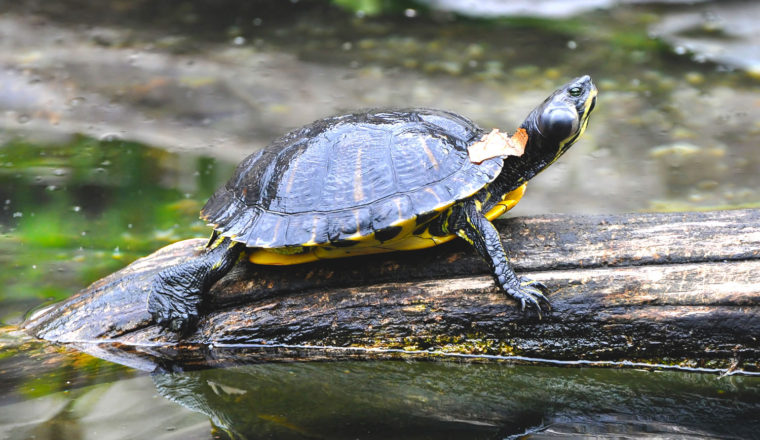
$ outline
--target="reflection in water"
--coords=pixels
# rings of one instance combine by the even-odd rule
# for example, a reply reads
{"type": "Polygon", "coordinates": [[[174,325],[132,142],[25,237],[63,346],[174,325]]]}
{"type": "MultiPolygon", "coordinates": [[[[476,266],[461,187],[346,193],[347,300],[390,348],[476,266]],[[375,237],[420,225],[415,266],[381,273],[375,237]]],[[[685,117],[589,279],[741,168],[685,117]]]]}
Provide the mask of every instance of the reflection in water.
{"type": "Polygon", "coordinates": [[[161,395],[191,409],[208,415],[216,426],[246,438],[501,438],[534,430],[536,436],[629,434],[654,437],[675,434],[699,436],[724,435],[750,436],[760,425],[749,416],[760,409],[760,398],[755,377],[716,381],[714,376],[674,372],[651,372],[599,369],[570,369],[512,365],[385,361],[381,362],[326,362],[263,364],[177,373],[154,374],[153,379],[161,395]]]}
{"type": "Polygon", "coordinates": [[[168,355],[159,347],[90,346],[81,348],[109,360],[124,363],[150,374],[137,372],[73,350],[65,350],[0,332],[0,424],[0,439],[100,438],[119,439],[149,438],[168,439],[248,438],[403,439],[501,439],[527,433],[527,438],[586,437],[619,438],[624,435],[639,438],[753,438],[760,428],[760,376],[718,376],[680,371],[652,371],[606,368],[567,368],[542,365],[521,365],[510,362],[419,361],[405,356],[391,360],[360,360],[337,356],[306,355],[302,349],[201,349],[187,355],[194,358],[180,365],[158,360],[168,355]]]}

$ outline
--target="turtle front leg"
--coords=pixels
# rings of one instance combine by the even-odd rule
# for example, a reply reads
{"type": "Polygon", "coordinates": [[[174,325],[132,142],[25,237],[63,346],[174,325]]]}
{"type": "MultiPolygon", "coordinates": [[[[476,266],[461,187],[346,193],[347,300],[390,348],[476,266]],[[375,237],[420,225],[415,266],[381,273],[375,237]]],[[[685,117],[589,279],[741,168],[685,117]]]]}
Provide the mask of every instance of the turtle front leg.
{"type": "Polygon", "coordinates": [[[523,311],[527,305],[535,309],[541,318],[542,303],[550,309],[550,303],[545,295],[550,291],[543,283],[531,280],[525,277],[518,277],[511,266],[501,241],[498,231],[477,207],[474,201],[466,201],[453,207],[449,220],[448,230],[471,244],[489,265],[496,281],[506,294],[520,302],[523,311]]]}
{"type": "Polygon", "coordinates": [[[200,308],[204,298],[210,287],[225,275],[234,265],[245,246],[240,243],[233,242],[227,238],[217,240],[209,245],[200,256],[191,260],[165,268],[158,273],[151,286],[148,301],[148,309],[156,323],[163,327],[179,333],[186,333],[193,329],[200,315],[200,308]]]}

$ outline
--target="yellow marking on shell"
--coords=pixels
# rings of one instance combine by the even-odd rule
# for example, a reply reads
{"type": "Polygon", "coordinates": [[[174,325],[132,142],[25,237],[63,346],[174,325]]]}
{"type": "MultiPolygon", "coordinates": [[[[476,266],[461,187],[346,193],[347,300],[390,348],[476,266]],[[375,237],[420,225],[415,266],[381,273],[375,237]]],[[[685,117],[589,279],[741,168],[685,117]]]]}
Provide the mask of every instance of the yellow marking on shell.
{"type": "Polygon", "coordinates": [[[283,255],[294,255],[304,253],[305,249],[301,246],[286,246],[288,247],[274,248],[269,248],[269,251],[275,253],[283,255]]]}
{"type": "Polygon", "coordinates": [[[295,180],[296,173],[295,172],[298,166],[299,162],[299,161],[296,160],[291,162],[289,170],[289,174],[288,181],[286,187],[286,192],[288,195],[291,191],[292,186],[295,180]]]}
{"type": "Polygon", "coordinates": [[[392,225],[390,226],[399,226],[407,221],[403,216],[402,210],[399,198],[394,198],[393,200],[397,207],[398,219],[390,224],[392,225]]]}
{"type": "Polygon", "coordinates": [[[282,217],[279,217],[273,229],[272,233],[272,237],[276,237],[279,231],[282,221],[282,217]]]}
{"type": "Polygon", "coordinates": [[[346,237],[345,240],[358,241],[365,241],[363,240],[369,237],[373,234],[367,235],[361,235],[361,229],[359,217],[359,212],[360,211],[356,210],[353,212],[356,224],[356,232],[350,236],[346,237]]]}
{"type": "Polygon", "coordinates": [[[356,245],[349,247],[335,247],[328,245],[319,245],[303,246],[303,252],[298,254],[285,255],[276,249],[255,248],[250,250],[249,261],[254,264],[273,265],[287,265],[304,263],[324,259],[331,259],[351,256],[390,252],[395,251],[417,249],[433,246],[450,240],[454,236],[445,238],[435,237],[417,237],[412,235],[416,226],[415,219],[407,219],[396,226],[403,227],[397,237],[383,243],[377,240],[374,233],[359,238],[356,245]]]}
{"type": "Polygon", "coordinates": [[[425,139],[420,139],[420,142],[423,149],[435,170],[438,171],[440,166],[433,153],[428,146],[424,140],[425,139]]]}
{"type": "Polygon", "coordinates": [[[439,196],[432,188],[428,187],[424,189],[426,190],[425,191],[430,194],[436,199],[437,207],[440,206],[441,206],[441,201],[439,196]]]}
{"type": "Polygon", "coordinates": [[[316,240],[315,242],[317,229],[318,224],[317,217],[313,217],[313,222],[312,233],[310,239],[306,242],[301,245],[305,247],[314,246],[318,245],[317,244],[316,240]]]}
{"type": "Polygon", "coordinates": [[[362,173],[361,160],[362,150],[358,148],[355,167],[354,172],[354,201],[359,202],[364,200],[364,196],[362,184],[362,173]]]}
{"type": "Polygon", "coordinates": [[[314,255],[313,251],[314,247],[306,248],[304,253],[287,255],[278,253],[266,248],[261,248],[251,249],[248,258],[251,263],[263,265],[289,265],[305,263],[317,260],[314,255]]]}
{"type": "Polygon", "coordinates": [[[427,232],[418,236],[413,235],[405,237],[403,240],[385,245],[383,246],[389,251],[402,251],[422,249],[436,246],[449,241],[457,237],[455,235],[451,235],[443,237],[436,237],[427,233],[427,232]]]}
{"type": "MultiPolygon", "coordinates": [[[[412,234],[416,226],[415,218],[410,219],[405,219],[404,221],[396,222],[391,226],[396,227],[401,227],[401,231],[392,239],[381,244],[378,240],[374,240],[376,244],[381,246],[385,246],[398,240],[404,237],[412,234]]],[[[374,234],[372,234],[372,238],[374,239],[374,234]]]]}
{"type": "Polygon", "coordinates": [[[490,221],[495,219],[514,207],[520,200],[523,196],[527,186],[527,182],[514,190],[504,195],[499,203],[498,203],[485,214],[485,217],[490,221]]]}
{"type": "MultiPolygon", "coordinates": [[[[290,265],[311,262],[323,259],[330,259],[390,252],[422,249],[432,247],[452,240],[458,236],[454,234],[441,237],[432,236],[427,229],[419,235],[412,235],[417,226],[414,219],[398,219],[392,226],[402,226],[402,231],[392,240],[381,243],[375,239],[374,234],[359,237],[358,243],[351,247],[343,248],[304,243],[303,253],[299,253],[286,255],[274,249],[255,248],[249,251],[249,261],[254,264],[271,265],[290,265]]],[[[500,202],[488,211],[484,216],[489,220],[495,219],[516,205],[524,194],[527,183],[503,196],[500,202]]],[[[451,205],[447,205],[436,210],[443,211],[451,205]]]]}

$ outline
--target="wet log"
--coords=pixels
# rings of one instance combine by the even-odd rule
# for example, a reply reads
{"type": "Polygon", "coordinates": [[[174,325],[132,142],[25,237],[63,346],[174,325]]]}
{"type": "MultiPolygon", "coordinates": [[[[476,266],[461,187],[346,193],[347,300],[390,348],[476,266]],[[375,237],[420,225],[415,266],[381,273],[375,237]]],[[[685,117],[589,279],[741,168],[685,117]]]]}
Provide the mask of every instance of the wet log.
{"type": "Polygon", "coordinates": [[[160,250],[99,281],[68,300],[37,313],[23,326],[31,335],[51,341],[85,343],[114,342],[135,347],[170,347],[158,357],[176,357],[180,346],[248,347],[252,346],[323,347],[399,350],[424,356],[452,353],[595,361],[635,361],[760,370],[760,210],[579,216],[553,215],[499,220],[495,222],[518,272],[549,285],[553,310],[540,318],[534,313],[523,313],[495,287],[486,266],[467,245],[453,243],[426,250],[320,262],[288,267],[261,267],[242,262],[212,288],[206,314],[195,332],[182,339],[153,325],[147,310],[148,279],[163,267],[193,257],[206,241],[200,239],[186,240],[160,250]]]}

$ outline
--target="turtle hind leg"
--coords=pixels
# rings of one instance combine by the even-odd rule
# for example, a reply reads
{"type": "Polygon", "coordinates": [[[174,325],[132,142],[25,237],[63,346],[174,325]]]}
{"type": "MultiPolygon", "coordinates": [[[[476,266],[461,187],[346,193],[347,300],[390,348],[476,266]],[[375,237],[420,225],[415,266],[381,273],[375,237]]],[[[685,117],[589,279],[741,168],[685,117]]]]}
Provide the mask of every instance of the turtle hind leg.
{"type": "Polygon", "coordinates": [[[543,283],[531,280],[525,277],[518,277],[512,268],[502,244],[498,231],[471,200],[455,206],[450,219],[449,230],[465,240],[472,245],[489,265],[496,281],[505,293],[519,302],[524,311],[526,306],[536,310],[540,319],[543,304],[550,310],[550,303],[545,295],[550,291],[543,283]]]}
{"type": "Polygon", "coordinates": [[[194,328],[200,315],[200,311],[204,298],[210,287],[225,275],[234,265],[245,246],[240,243],[232,242],[228,237],[212,243],[196,258],[166,268],[158,272],[150,288],[148,300],[148,309],[154,321],[160,326],[185,335],[194,328]]]}

